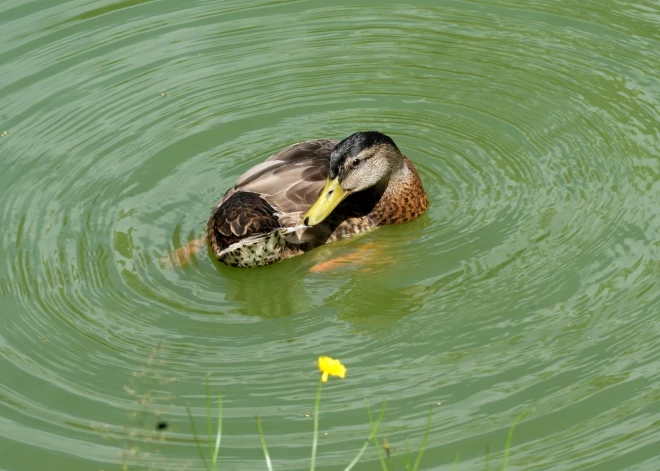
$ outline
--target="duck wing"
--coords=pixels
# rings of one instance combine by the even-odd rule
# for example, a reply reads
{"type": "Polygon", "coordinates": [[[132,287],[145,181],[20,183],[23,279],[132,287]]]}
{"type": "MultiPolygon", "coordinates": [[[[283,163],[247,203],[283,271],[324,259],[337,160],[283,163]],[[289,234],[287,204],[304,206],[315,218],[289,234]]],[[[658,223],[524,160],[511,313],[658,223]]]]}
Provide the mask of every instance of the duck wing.
{"type": "Polygon", "coordinates": [[[305,231],[300,225],[302,216],[320,195],[328,175],[330,154],[338,141],[325,139],[305,142],[292,145],[245,172],[225,195],[210,217],[207,228],[209,242],[218,257],[224,256],[224,251],[242,241],[253,243],[268,234],[276,232],[280,235],[305,231]]]}
{"type": "Polygon", "coordinates": [[[294,213],[306,212],[316,200],[324,187],[329,171],[330,154],[339,141],[323,139],[295,144],[272,156],[264,162],[253,167],[240,176],[235,187],[235,191],[255,193],[268,202],[276,212],[282,215],[294,213]]]}

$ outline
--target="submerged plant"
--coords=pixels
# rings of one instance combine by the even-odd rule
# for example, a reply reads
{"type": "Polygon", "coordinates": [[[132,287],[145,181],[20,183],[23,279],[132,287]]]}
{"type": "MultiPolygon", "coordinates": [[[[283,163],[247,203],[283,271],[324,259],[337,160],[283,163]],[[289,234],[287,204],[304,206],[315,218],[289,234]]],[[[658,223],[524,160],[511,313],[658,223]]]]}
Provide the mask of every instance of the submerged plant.
{"type": "Polygon", "coordinates": [[[166,459],[161,454],[159,445],[164,443],[170,428],[163,416],[173,405],[174,396],[163,389],[175,379],[162,374],[160,367],[166,363],[163,357],[163,345],[160,341],[149,353],[143,365],[131,374],[123,389],[129,399],[126,409],[127,422],[122,426],[116,426],[104,423],[92,425],[93,429],[100,433],[102,438],[106,440],[119,442],[121,449],[121,471],[128,471],[138,466],[142,469],[152,471],[166,466],[166,459]]]}
{"type": "MultiPolygon", "coordinates": [[[[215,430],[213,426],[214,422],[212,411],[212,400],[209,381],[210,375],[206,376],[206,401],[207,449],[205,453],[203,443],[199,436],[189,405],[186,407],[198,454],[204,466],[207,471],[217,471],[219,451],[222,435],[222,421],[223,411],[221,394],[217,396],[217,420],[215,430]]],[[[347,370],[340,360],[325,356],[319,356],[317,365],[321,373],[315,400],[310,471],[315,471],[317,450],[321,395],[323,384],[328,381],[330,375],[345,379],[347,370]]],[[[377,440],[377,433],[384,416],[386,408],[386,401],[383,402],[379,416],[374,420],[369,404],[365,403],[370,426],[370,433],[354,459],[347,465],[344,471],[351,471],[359,461],[371,442],[374,446],[383,471],[389,471],[392,464],[390,460],[391,447],[385,438],[383,448],[387,454],[385,458],[377,440]]],[[[432,419],[432,409],[430,409],[421,445],[413,464],[408,457],[405,464],[405,471],[418,471],[428,442],[432,419]]],[[[256,421],[258,432],[267,470],[273,471],[273,463],[267,447],[261,420],[257,415],[256,421]]],[[[515,425],[526,416],[527,411],[516,417],[508,433],[502,467],[503,471],[507,470],[509,454],[515,425]]],[[[455,469],[459,463],[459,454],[457,453],[451,469],[455,469]]],[[[489,463],[487,451],[486,462],[486,471],[489,463]]]]}

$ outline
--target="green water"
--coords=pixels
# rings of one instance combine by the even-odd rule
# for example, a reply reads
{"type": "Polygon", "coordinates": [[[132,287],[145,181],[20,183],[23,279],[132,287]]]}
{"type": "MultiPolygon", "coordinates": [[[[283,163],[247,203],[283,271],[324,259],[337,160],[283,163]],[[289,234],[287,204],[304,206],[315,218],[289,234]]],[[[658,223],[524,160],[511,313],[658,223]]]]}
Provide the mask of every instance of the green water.
{"type": "MultiPolygon", "coordinates": [[[[226,397],[221,469],[265,470],[253,417],[261,415],[276,470],[303,470],[309,463],[317,355],[330,354],[348,366],[348,377],[327,383],[322,404],[319,469],[344,469],[368,434],[364,401],[389,400],[382,428],[400,470],[408,439],[413,450],[419,446],[430,405],[435,413],[422,469],[450,469],[458,452],[461,470],[483,469],[488,446],[492,469],[501,466],[508,427],[521,412],[528,412],[513,436],[509,470],[658,470],[660,464],[660,5],[657,1],[428,1],[409,4],[390,2],[259,1],[28,1],[0,0],[0,354],[0,470],[118,470],[126,450],[140,446],[139,464],[129,469],[201,469],[184,409],[189,402],[203,430],[205,374],[212,372],[211,389],[226,397]],[[210,211],[240,173],[292,142],[321,137],[341,138],[367,128],[387,132],[418,167],[433,204],[425,217],[402,227],[391,227],[263,269],[242,271],[221,266],[204,250],[182,266],[167,263],[166,255],[202,235],[210,211]],[[309,273],[314,264],[339,257],[354,257],[331,272],[309,273]],[[139,416],[133,392],[154,391],[139,416]],[[151,437],[158,419],[169,423],[164,433],[151,437]],[[148,359],[159,342],[163,346],[153,361],[148,359]]],[[[380,470],[372,448],[357,469],[380,470]]]]}

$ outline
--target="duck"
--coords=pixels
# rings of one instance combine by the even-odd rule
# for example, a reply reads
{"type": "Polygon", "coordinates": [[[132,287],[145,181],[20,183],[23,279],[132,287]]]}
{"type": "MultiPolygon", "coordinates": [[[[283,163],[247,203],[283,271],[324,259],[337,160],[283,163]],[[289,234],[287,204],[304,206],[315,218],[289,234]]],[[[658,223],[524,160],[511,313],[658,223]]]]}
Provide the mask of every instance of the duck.
{"type": "Polygon", "coordinates": [[[355,132],[343,140],[319,139],[293,144],[246,171],[224,195],[211,214],[207,224],[206,237],[210,249],[218,260],[228,266],[246,268],[265,266],[306,253],[318,247],[368,232],[380,226],[405,223],[420,217],[430,205],[419,174],[413,163],[402,153],[390,137],[378,131],[355,132]]]}

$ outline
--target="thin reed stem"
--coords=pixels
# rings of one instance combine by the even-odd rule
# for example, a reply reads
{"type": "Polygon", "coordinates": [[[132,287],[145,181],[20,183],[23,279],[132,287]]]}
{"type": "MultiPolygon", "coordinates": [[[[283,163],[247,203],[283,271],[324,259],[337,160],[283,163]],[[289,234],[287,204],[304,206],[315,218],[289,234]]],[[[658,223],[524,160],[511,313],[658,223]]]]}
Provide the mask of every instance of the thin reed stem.
{"type": "Polygon", "coordinates": [[[528,411],[524,411],[516,417],[509,430],[506,443],[502,471],[506,471],[508,465],[508,461],[511,444],[514,431],[517,424],[519,422],[527,415],[528,411]]]}
{"type": "Polygon", "coordinates": [[[268,471],[273,471],[272,464],[267,448],[265,438],[262,427],[260,417],[258,416],[256,417],[258,430],[260,437],[261,444],[264,454],[268,471]]]}
{"type": "Polygon", "coordinates": [[[211,461],[212,461],[212,465],[215,470],[221,442],[222,432],[222,426],[223,408],[222,395],[218,393],[218,413],[217,428],[215,444],[211,461]]]}
{"type": "Polygon", "coordinates": [[[349,471],[358,463],[369,444],[375,437],[380,424],[384,416],[385,410],[386,401],[384,401],[379,417],[375,424],[371,426],[371,432],[369,436],[358,453],[355,459],[346,467],[344,471],[349,471]]]}
{"type": "MultiPolygon", "coordinates": [[[[372,439],[375,448],[383,471],[388,471],[383,455],[381,451],[375,433],[372,439]]],[[[374,427],[374,421],[373,421],[370,407],[367,401],[365,400],[366,407],[369,421],[370,422],[370,426],[374,427]]],[[[382,413],[384,410],[386,402],[384,400],[382,408],[382,413]]]]}
{"type": "Polygon", "coordinates": [[[187,404],[186,409],[193,433],[194,438],[198,453],[203,463],[206,470],[211,471],[208,465],[204,456],[199,438],[194,420],[192,416],[191,410],[189,404],[187,404]]]}
{"type": "Polygon", "coordinates": [[[452,471],[456,469],[457,469],[459,462],[460,452],[457,452],[456,455],[454,462],[453,461],[452,471]]]}
{"type": "Polygon", "coordinates": [[[417,471],[421,461],[427,442],[430,430],[432,417],[433,413],[433,409],[429,407],[429,412],[427,422],[427,424],[421,447],[414,465],[413,471],[417,471]]]}
{"type": "Polygon", "coordinates": [[[205,387],[206,385],[206,413],[207,431],[208,449],[209,457],[211,457],[213,453],[213,444],[212,435],[213,437],[211,414],[211,403],[210,382],[210,378],[211,374],[209,372],[206,376],[205,387]]]}

